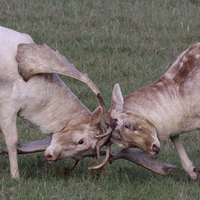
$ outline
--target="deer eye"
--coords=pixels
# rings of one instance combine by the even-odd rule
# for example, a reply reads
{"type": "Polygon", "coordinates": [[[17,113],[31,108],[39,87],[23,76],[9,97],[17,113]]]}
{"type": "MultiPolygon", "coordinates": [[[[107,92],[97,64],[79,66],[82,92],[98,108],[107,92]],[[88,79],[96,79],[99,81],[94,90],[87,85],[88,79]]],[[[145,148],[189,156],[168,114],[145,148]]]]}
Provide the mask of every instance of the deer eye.
{"type": "Polygon", "coordinates": [[[80,145],[84,143],[84,140],[82,138],[78,143],[79,145],[80,143],[80,145]]]}
{"type": "Polygon", "coordinates": [[[124,127],[128,129],[131,129],[131,124],[129,122],[125,122],[124,127]]]}

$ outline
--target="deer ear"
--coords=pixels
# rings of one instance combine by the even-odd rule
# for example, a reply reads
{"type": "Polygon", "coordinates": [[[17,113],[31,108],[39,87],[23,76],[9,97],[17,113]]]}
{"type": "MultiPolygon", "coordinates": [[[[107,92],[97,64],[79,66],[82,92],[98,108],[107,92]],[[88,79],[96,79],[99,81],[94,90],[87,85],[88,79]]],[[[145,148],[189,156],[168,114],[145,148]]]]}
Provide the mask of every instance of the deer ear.
{"type": "Polygon", "coordinates": [[[99,126],[101,122],[103,115],[103,110],[101,106],[98,106],[94,111],[91,116],[90,119],[90,125],[93,126],[99,126]]]}
{"type": "Polygon", "coordinates": [[[114,87],[112,95],[112,105],[111,110],[116,110],[118,112],[122,112],[123,110],[124,101],[121,90],[119,84],[116,84],[114,87]]]}

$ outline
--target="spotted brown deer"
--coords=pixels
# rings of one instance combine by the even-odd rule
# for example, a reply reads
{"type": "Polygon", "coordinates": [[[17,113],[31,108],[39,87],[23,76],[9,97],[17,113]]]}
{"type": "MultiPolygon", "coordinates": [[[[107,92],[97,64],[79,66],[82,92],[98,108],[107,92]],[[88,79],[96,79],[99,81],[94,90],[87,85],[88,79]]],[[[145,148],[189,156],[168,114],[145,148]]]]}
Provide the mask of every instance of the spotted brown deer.
{"type": "Polygon", "coordinates": [[[115,129],[112,133],[111,141],[123,148],[135,147],[139,147],[147,153],[153,155],[157,154],[160,149],[160,140],[162,140],[170,138],[174,145],[181,161],[183,167],[186,172],[193,180],[197,179],[198,173],[193,164],[188,157],[184,149],[180,139],[180,134],[198,129],[200,128],[200,43],[193,45],[181,54],[168,70],[159,80],[148,86],[142,88],[128,95],[123,98],[119,84],[116,84],[113,90],[112,101],[112,106],[110,112],[112,118],[116,119],[117,123],[118,123],[115,129]]]}

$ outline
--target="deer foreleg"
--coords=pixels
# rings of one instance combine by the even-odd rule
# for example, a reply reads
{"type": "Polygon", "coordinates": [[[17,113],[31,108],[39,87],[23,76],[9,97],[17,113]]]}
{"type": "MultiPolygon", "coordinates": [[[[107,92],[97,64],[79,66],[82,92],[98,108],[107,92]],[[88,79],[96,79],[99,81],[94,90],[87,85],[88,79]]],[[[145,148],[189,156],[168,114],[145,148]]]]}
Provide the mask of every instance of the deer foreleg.
{"type": "Polygon", "coordinates": [[[11,175],[13,178],[17,178],[18,180],[19,176],[18,162],[17,157],[17,147],[18,137],[16,123],[16,115],[11,117],[10,117],[5,120],[3,119],[0,120],[1,122],[1,128],[5,138],[6,143],[9,156],[10,167],[11,175]]]}
{"type": "Polygon", "coordinates": [[[197,170],[187,155],[183,146],[179,135],[177,136],[175,136],[170,138],[172,141],[174,145],[179,157],[183,168],[186,172],[191,178],[191,179],[196,180],[198,176],[198,172],[197,170]]]}

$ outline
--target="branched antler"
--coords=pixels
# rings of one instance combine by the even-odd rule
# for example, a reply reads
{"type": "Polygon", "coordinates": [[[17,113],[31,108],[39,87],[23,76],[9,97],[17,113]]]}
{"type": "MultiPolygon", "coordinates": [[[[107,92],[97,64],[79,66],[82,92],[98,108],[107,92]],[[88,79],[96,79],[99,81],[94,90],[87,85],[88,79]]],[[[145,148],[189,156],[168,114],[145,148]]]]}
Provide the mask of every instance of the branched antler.
{"type": "MultiPolygon", "coordinates": [[[[169,172],[165,172],[164,169],[173,169],[177,167],[170,164],[167,164],[158,162],[158,157],[154,157],[150,156],[146,153],[142,151],[132,151],[129,149],[124,149],[119,152],[115,154],[110,154],[110,160],[109,158],[110,164],[115,160],[120,159],[125,159],[135,163],[156,173],[165,176],[170,174],[169,172]]],[[[106,153],[106,151],[101,151],[101,155],[105,155],[106,153]]]]}

